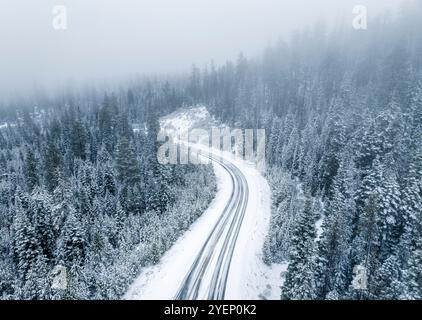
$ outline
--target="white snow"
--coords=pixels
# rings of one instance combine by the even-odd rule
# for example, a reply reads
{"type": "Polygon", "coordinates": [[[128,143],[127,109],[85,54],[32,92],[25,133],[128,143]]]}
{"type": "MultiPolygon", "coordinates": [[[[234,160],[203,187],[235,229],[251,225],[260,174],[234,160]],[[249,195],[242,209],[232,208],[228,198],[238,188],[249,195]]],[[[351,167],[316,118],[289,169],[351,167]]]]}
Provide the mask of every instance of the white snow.
{"type": "MultiPolygon", "coordinates": [[[[262,261],[262,249],[269,227],[271,202],[270,197],[271,192],[267,182],[255,168],[244,163],[238,160],[235,165],[243,172],[247,180],[250,191],[249,196],[248,205],[245,216],[234,253],[228,281],[226,295],[228,299],[257,299],[261,296],[271,297],[274,293],[272,292],[274,288],[268,287],[269,283],[270,277],[274,275],[262,261]]],[[[271,283],[279,283],[279,280],[271,283]]]]}
{"type": "Polygon", "coordinates": [[[315,240],[318,241],[321,239],[323,233],[323,229],[322,226],[325,218],[324,211],[325,205],[324,203],[320,198],[318,202],[319,204],[321,214],[320,218],[316,221],[315,225],[317,236],[315,240]]]}
{"type": "MultiPolygon", "coordinates": [[[[237,166],[246,177],[249,189],[249,197],[248,204],[233,256],[227,284],[226,299],[280,299],[280,291],[281,275],[287,269],[287,264],[267,266],[262,262],[262,247],[269,228],[271,204],[269,184],[253,164],[244,161],[227,152],[222,153],[215,150],[211,150],[237,166]]],[[[218,164],[214,164],[214,168],[217,179],[218,191],[215,198],[209,207],[203,214],[163,257],[158,265],[144,269],[125,295],[123,299],[173,299],[178,289],[206,238],[222,212],[231,192],[232,184],[229,174],[218,164]]],[[[164,118],[161,123],[166,130],[188,130],[193,127],[198,127],[198,123],[205,124],[204,119],[211,119],[205,107],[201,107],[187,109],[164,118]]],[[[195,148],[206,151],[211,149],[196,143],[195,148]]]]}
{"type": "Polygon", "coordinates": [[[214,168],[217,180],[218,190],[215,198],[207,209],[203,214],[191,227],[172,247],[163,257],[158,265],[145,268],[126,293],[124,299],[144,299],[148,300],[159,299],[170,300],[174,298],[181,283],[193,262],[202,245],[205,241],[211,229],[215,224],[227,201],[228,201],[232,184],[229,174],[219,165],[214,165],[214,168]]]}
{"type": "Polygon", "coordinates": [[[319,241],[323,233],[322,225],[324,220],[324,217],[321,217],[321,218],[317,220],[315,224],[317,236],[316,239],[316,241],[319,241]]]}
{"type": "Polygon", "coordinates": [[[8,127],[12,127],[16,126],[15,124],[11,123],[3,123],[1,124],[0,125],[0,129],[4,129],[8,127]]]}
{"type": "Polygon", "coordinates": [[[160,123],[162,129],[170,133],[173,132],[180,132],[185,131],[196,128],[208,129],[210,125],[215,125],[216,121],[211,116],[205,106],[200,105],[193,107],[180,109],[169,115],[161,118],[160,123]]]}

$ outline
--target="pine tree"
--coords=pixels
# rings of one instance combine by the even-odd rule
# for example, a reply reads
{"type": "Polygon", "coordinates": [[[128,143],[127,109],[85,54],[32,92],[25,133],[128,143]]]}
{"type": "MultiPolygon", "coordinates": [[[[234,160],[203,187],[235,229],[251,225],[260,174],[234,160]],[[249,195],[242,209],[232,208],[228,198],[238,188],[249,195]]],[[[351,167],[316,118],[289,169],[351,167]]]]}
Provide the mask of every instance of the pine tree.
{"type": "Polygon", "coordinates": [[[18,295],[21,299],[30,300],[43,300],[51,298],[51,281],[50,270],[47,264],[46,260],[43,255],[39,255],[34,263],[31,267],[26,275],[24,285],[19,289],[18,295]]]}
{"type": "Polygon", "coordinates": [[[67,215],[66,220],[59,238],[58,246],[57,251],[58,261],[62,264],[69,267],[75,265],[79,266],[83,264],[85,258],[86,252],[86,240],[85,242],[86,233],[84,230],[82,223],[78,217],[77,214],[73,208],[71,208],[67,215]]]}
{"type": "Polygon", "coordinates": [[[32,218],[34,229],[36,236],[44,257],[49,260],[52,260],[55,248],[55,236],[52,215],[51,201],[48,193],[41,189],[36,188],[31,195],[30,200],[30,209],[32,213],[33,218],[32,218]]]}
{"type": "Polygon", "coordinates": [[[379,213],[379,229],[381,234],[380,253],[380,258],[384,260],[393,252],[394,252],[399,242],[403,227],[403,222],[400,214],[401,200],[401,196],[400,187],[393,172],[390,171],[385,173],[379,189],[376,190],[377,195],[377,199],[379,199],[378,207],[379,213]]]}
{"type": "Polygon", "coordinates": [[[45,155],[44,169],[45,171],[45,178],[48,191],[52,192],[56,187],[58,183],[58,179],[60,167],[62,163],[62,158],[61,154],[59,150],[53,141],[50,141],[48,144],[45,155]]]}
{"type": "Polygon", "coordinates": [[[316,298],[316,290],[315,271],[316,267],[315,262],[315,242],[316,234],[314,217],[311,200],[307,199],[304,211],[300,214],[293,232],[292,245],[290,256],[289,264],[284,285],[282,288],[282,295],[285,299],[294,300],[310,300],[316,298]]]}
{"type": "Polygon", "coordinates": [[[73,155],[77,158],[84,160],[86,159],[87,134],[85,128],[79,120],[74,122],[72,126],[70,138],[71,142],[73,155]]]}
{"type": "Polygon", "coordinates": [[[378,271],[374,279],[374,283],[372,286],[372,295],[375,299],[390,300],[395,300],[399,299],[402,295],[403,291],[403,286],[401,278],[401,268],[400,263],[396,255],[390,255],[384,262],[381,267],[378,271]]]}
{"type": "Polygon", "coordinates": [[[92,161],[90,162],[95,164],[97,162],[98,150],[98,142],[97,138],[93,133],[89,134],[89,160],[92,161]]]}
{"type": "Polygon", "coordinates": [[[364,267],[368,277],[368,289],[365,293],[365,297],[371,297],[375,289],[374,277],[377,273],[377,271],[380,267],[380,248],[381,234],[379,228],[380,225],[379,220],[379,216],[378,199],[374,193],[366,198],[365,205],[360,213],[357,231],[357,235],[353,242],[352,248],[354,265],[360,265],[364,267]]]}
{"type": "Polygon", "coordinates": [[[104,147],[100,152],[98,158],[98,163],[97,168],[98,172],[97,177],[97,184],[99,188],[100,193],[103,197],[108,192],[114,196],[117,192],[117,188],[115,179],[115,175],[114,167],[110,155],[104,147]]]}
{"type": "Polygon", "coordinates": [[[408,175],[405,180],[405,186],[402,192],[402,199],[400,209],[401,216],[404,221],[403,223],[404,227],[401,243],[400,250],[404,260],[409,259],[410,253],[417,247],[417,243],[421,236],[422,232],[422,171],[421,166],[422,156],[418,153],[416,153],[410,166],[408,175]]]}
{"type": "Polygon", "coordinates": [[[276,118],[272,120],[272,124],[269,138],[269,142],[267,145],[268,153],[267,151],[269,159],[268,160],[271,165],[277,164],[277,163],[280,159],[280,155],[282,148],[280,140],[281,138],[281,122],[280,120],[277,116],[276,118]]]}
{"type": "Polygon", "coordinates": [[[59,233],[63,226],[67,216],[74,208],[74,194],[70,182],[61,175],[59,175],[57,187],[54,190],[52,198],[53,205],[52,206],[52,214],[53,226],[56,233],[59,233]]]}
{"type": "Polygon", "coordinates": [[[111,96],[105,95],[104,99],[103,106],[100,110],[98,116],[98,123],[100,136],[100,140],[105,146],[108,152],[112,154],[114,150],[116,135],[115,128],[116,130],[116,122],[115,120],[118,113],[117,104],[117,100],[115,96],[111,96]]]}
{"type": "Polygon", "coordinates": [[[329,120],[328,118],[324,134],[326,140],[324,144],[324,152],[320,163],[321,181],[321,189],[325,190],[329,198],[332,183],[337,173],[340,163],[339,157],[341,153],[341,151],[345,144],[345,126],[341,117],[337,114],[332,114],[339,112],[335,106],[336,109],[330,111],[329,120]]]}
{"type": "Polygon", "coordinates": [[[126,138],[122,137],[119,141],[117,146],[116,155],[116,166],[117,176],[120,182],[124,185],[128,186],[132,186],[136,183],[140,183],[140,169],[139,164],[134,153],[130,147],[129,142],[126,138]]]}
{"type": "Polygon", "coordinates": [[[28,271],[33,267],[38,258],[41,253],[40,245],[37,239],[36,232],[32,225],[27,213],[23,207],[18,197],[16,197],[14,211],[16,212],[13,224],[13,252],[19,279],[24,280],[28,271]]]}
{"type": "Polygon", "coordinates": [[[124,137],[129,140],[133,135],[133,131],[132,128],[129,123],[127,114],[125,113],[121,113],[119,116],[117,124],[117,130],[118,134],[122,137],[124,137]]]}
{"type": "Polygon", "coordinates": [[[408,261],[406,269],[405,268],[403,277],[404,287],[404,292],[401,297],[402,299],[422,300],[422,271],[421,267],[422,263],[422,242],[419,238],[418,247],[412,252],[408,261]]]}
{"type": "Polygon", "coordinates": [[[338,176],[334,180],[332,190],[332,200],[328,202],[324,221],[322,226],[323,232],[319,247],[317,274],[319,297],[323,298],[329,295],[332,299],[335,297],[339,298],[347,292],[347,288],[351,280],[351,246],[353,231],[352,227],[356,209],[353,197],[353,191],[351,188],[353,184],[351,168],[342,164],[340,167],[338,176]]]}
{"type": "Polygon", "coordinates": [[[28,191],[31,192],[34,188],[35,186],[39,185],[39,181],[38,170],[37,161],[34,154],[29,148],[25,159],[24,172],[28,191]]]}

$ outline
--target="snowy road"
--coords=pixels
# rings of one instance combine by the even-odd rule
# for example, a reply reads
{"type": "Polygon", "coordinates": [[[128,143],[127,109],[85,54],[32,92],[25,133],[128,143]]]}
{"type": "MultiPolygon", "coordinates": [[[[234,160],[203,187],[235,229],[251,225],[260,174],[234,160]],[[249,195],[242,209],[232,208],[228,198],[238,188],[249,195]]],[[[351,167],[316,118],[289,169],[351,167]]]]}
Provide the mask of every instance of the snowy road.
{"type": "MultiPolygon", "coordinates": [[[[271,208],[270,189],[266,180],[257,169],[255,164],[239,159],[230,153],[217,151],[196,143],[194,148],[201,150],[204,159],[210,154],[216,177],[218,189],[215,197],[208,208],[175,243],[164,255],[158,264],[144,268],[123,297],[128,300],[179,299],[227,299],[279,299],[280,289],[272,284],[280,282],[280,275],[286,268],[282,265],[265,266],[262,259],[262,250],[269,226],[271,208]]],[[[187,130],[193,127],[202,127],[205,123],[212,122],[204,106],[176,112],[162,119],[161,126],[167,130],[187,130]]]]}
{"type": "Polygon", "coordinates": [[[175,298],[184,300],[189,299],[199,299],[200,293],[208,299],[213,300],[224,300],[228,276],[234,251],[247,206],[249,195],[249,191],[248,184],[244,175],[233,163],[211,156],[211,161],[215,162],[222,166],[230,176],[232,184],[232,189],[230,197],[220,217],[206,240],[184,280],[175,298]]]}

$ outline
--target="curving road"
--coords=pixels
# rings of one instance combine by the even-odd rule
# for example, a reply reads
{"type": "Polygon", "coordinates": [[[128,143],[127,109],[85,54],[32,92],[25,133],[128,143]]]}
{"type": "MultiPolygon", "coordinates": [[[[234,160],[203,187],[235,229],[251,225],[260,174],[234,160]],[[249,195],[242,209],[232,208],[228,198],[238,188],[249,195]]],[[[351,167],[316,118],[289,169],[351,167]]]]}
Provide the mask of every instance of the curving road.
{"type": "Polygon", "coordinates": [[[230,197],[221,215],[196,257],[190,269],[183,280],[177,293],[175,299],[180,300],[194,300],[198,299],[223,300],[225,297],[226,286],[233,254],[248,202],[249,194],[248,184],[244,175],[233,163],[210,156],[210,160],[220,165],[229,173],[232,183],[232,188],[230,197]]]}

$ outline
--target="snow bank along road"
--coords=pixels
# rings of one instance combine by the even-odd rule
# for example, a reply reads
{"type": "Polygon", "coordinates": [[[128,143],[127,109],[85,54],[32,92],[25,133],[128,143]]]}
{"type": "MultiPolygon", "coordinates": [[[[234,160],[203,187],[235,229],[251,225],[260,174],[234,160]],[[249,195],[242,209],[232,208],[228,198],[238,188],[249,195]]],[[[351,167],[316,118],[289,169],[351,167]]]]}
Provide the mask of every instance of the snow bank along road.
{"type": "MultiPolygon", "coordinates": [[[[236,158],[229,153],[212,150],[197,143],[194,148],[201,150],[203,158],[210,155],[217,181],[218,190],[214,199],[208,208],[190,227],[163,256],[158,264],[144,268],[123,297],[123,299],[135,300],[162,299],[168,300],[179,299],[280,299],[280,288],[273,285],[280,283],[280,275],[286,267],[279,265],[266,266],[262,260],[262,250],[265,238],[268,232],[271,208],[270,189],[266,180],[256,168],[254,164],[236,158]]],[[[202,125],[205,108],[195,108],[190,110],[184,110],[168,116],[162,126],[180,130],[202,125]]]]}
{"type": "MultiPolygon", "coordinates": [[[[161,259],[159,264],[145,268],[131,286],[123,298],[131,300],[140,299],[268,299],[279,299],[279,288],[271,285],[279,282],[281,269],[276,266],[268,267],[262,261],[262,247],[268,230],[270,213],[270,191],[267,182],[252,164],[234,158],[230,155],[213,152],[210,156],[217,179],[218,190],[215,198],[204,213],[161,259]]],[[[202,151],[209,152],[208,147],[202,151]]]]}
{"type": "Polygon", "coordinates": [[[205,292],[207,298],[211,300],[221,300],[225,298],[225,293],[227,285],[227,280],[236,243],[246,210],[249,196],[249,188],[245,177],[241,171],[232,163],[219,159],[214,156],[210,156],[210,160],[217,163],[223,167],[230,176],[233,187],[228,201],[222,213],[202,247],[189,271],[184,279],[178,292],[175,299],[198,299],[201,291],[205,292]]]}

